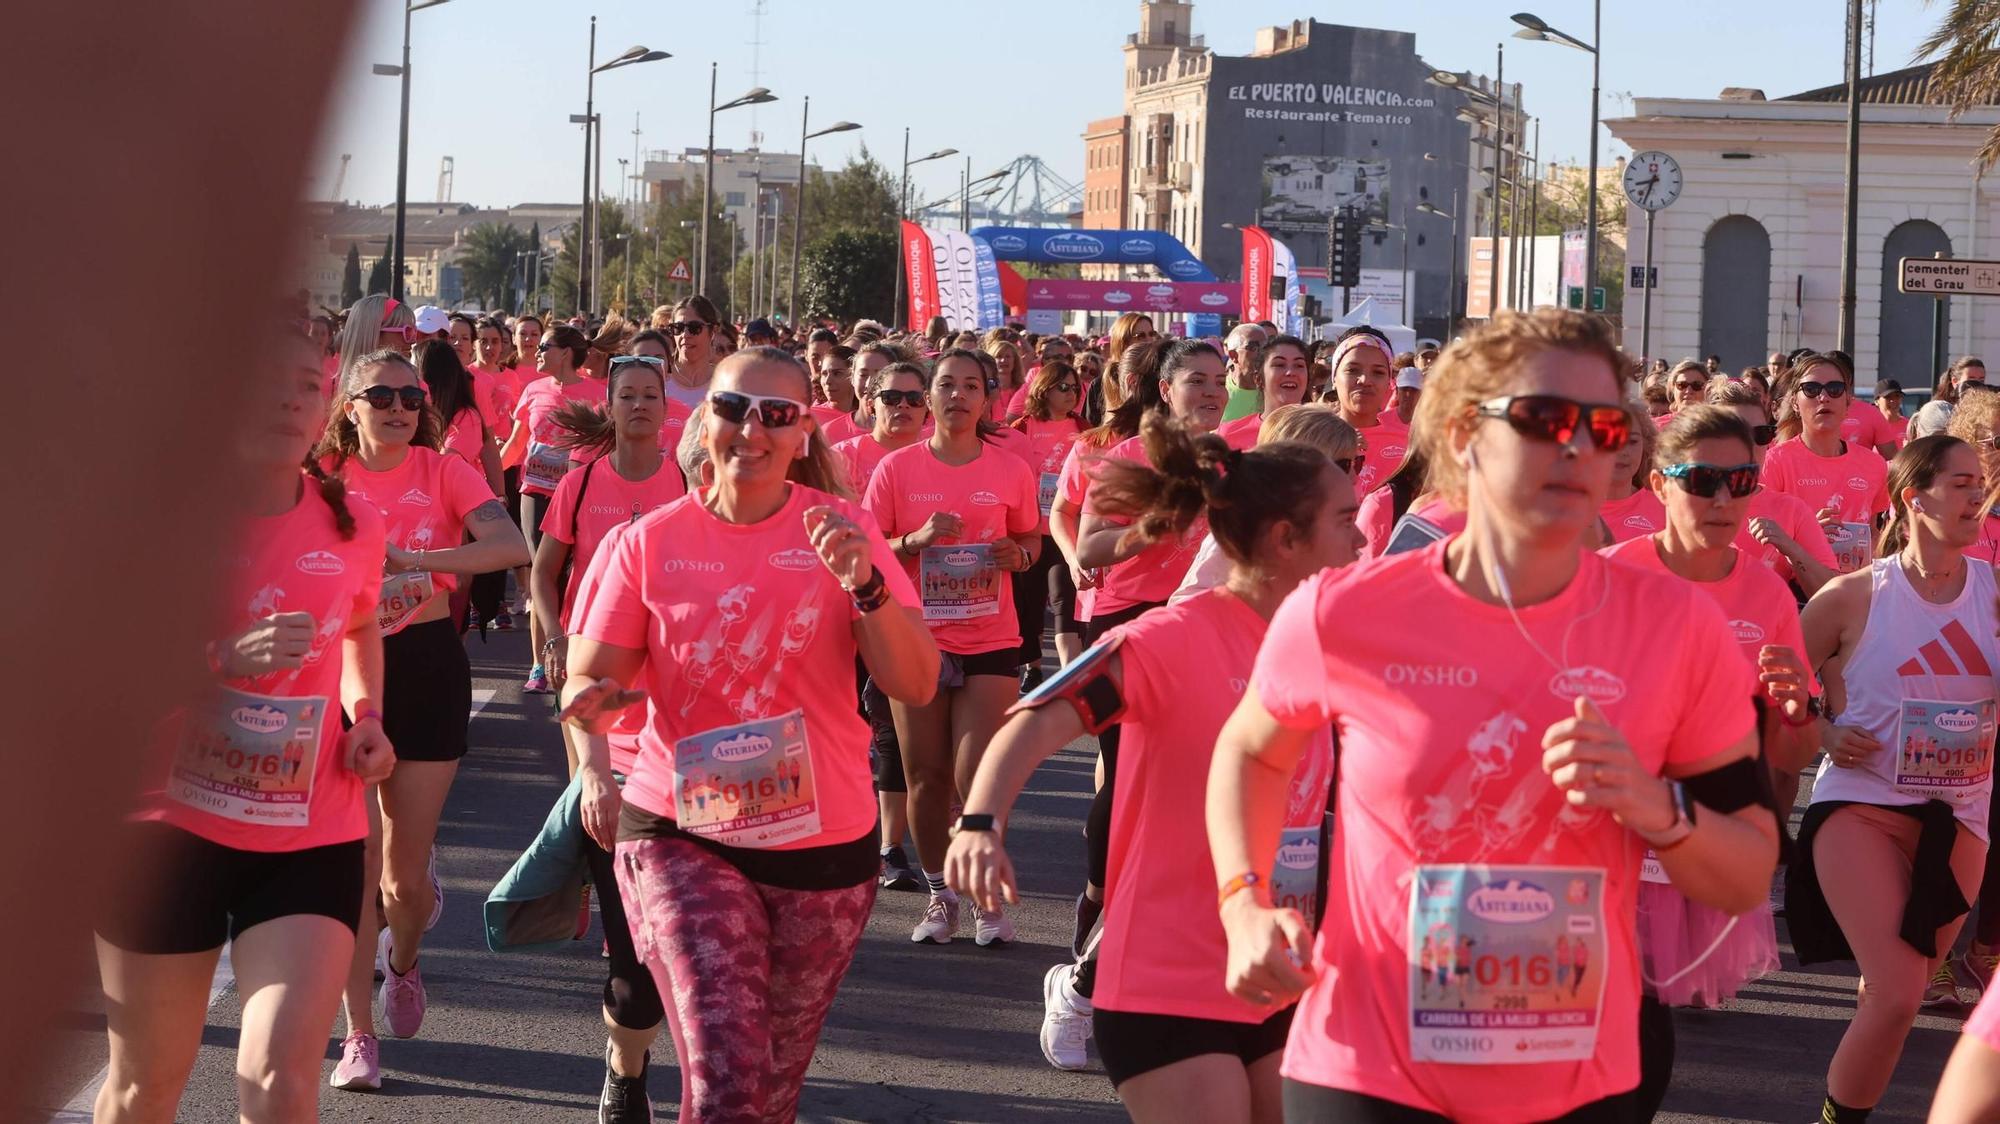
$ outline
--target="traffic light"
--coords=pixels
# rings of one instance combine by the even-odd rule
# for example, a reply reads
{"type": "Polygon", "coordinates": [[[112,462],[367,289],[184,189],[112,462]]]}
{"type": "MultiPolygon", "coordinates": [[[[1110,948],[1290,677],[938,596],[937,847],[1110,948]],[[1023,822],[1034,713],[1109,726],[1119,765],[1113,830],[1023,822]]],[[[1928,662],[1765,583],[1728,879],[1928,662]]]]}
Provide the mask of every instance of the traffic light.
{"type": "Polygon", "coordinates": [[[1330,285],[1336,288],[1352,288],[1360,284],[1362,218],[1352,207],[1344,206],[1335,210],[1329,219],[1328,236],[1328,273],[1330,285]]]}

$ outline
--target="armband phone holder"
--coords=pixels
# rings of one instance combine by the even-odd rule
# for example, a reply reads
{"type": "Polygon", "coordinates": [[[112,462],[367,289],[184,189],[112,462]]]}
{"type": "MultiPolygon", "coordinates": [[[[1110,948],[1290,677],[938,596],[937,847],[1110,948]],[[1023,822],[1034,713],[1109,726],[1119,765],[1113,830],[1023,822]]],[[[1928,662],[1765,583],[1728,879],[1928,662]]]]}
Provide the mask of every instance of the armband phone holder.
{"type": "Polygon", "coordinates": [[[1115,633],[1101,640],[1009,708],[1009,715],[1057,703],[1066,703],[1076,711],[1086,733],[1096,735],[1116,721],[1124,713],[1125,703],[1117,683],[1109,672],[1110,659],[1122,642],[1123,635],[1115,633]]]}

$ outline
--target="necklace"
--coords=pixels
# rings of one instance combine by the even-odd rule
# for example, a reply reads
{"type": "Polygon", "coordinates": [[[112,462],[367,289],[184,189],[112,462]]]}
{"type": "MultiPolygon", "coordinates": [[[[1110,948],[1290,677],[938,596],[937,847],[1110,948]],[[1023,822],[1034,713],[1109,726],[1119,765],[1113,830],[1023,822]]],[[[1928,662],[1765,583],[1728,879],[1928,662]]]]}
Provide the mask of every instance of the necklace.
{"type": "Polygon", "coordinates": [[[1957,566],[1938,573],[1928,572],[1912,553],[1906,551],[1902,556],[1902,560],[1907,569],[1913,572],[1931,586],[1933,592],[1957,577],[1961,571],[1957,566]]]}

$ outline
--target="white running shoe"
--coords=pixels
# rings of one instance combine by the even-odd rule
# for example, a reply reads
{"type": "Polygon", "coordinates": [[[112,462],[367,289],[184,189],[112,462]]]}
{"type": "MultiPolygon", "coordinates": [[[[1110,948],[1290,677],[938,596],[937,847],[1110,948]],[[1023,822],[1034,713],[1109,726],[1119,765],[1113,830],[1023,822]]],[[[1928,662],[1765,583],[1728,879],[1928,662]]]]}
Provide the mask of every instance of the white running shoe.
{"type": "Polygon", "coordinates": [[[911,939],[913,943],[931,942],[941,944],[949,943],[959,928],[961,917],[961,900],[955,896],[949,898],[934,894],[929,899],[921,920],[912,932],[911,939]]]}
{"type": "Polygon", "coordinates": [[[984,947],[997,943],[1012,943],[1015,938],[1015,927],[1000,909],[988,913],[974,903],[972,907],[976,945],[984,947]]]}
{"type": "Polygon", "coordinates": [[[1092,1034],[1092,1006],[1088,1000],[1069,998],[1076,967],[1071,961],[1054,965],[1045,975],[1044,984],[1045,1011],[1040,1033],[1040,1044],[1046,1060],[1056,1068],[1068,1071],[1084,1070],[1089,1066],[1087,1043],[1092,1034]]]}

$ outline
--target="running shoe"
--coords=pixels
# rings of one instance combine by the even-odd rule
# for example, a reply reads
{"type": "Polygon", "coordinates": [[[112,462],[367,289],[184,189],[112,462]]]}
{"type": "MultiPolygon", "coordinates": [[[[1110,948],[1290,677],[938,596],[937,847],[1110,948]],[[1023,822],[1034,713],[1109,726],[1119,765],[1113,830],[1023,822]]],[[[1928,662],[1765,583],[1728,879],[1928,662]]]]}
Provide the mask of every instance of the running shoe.
{"type": "Polygon", "coordinates": [[[931,894],[921,920],[913,931],[911,938],[912,943],[922,943],[928,941],[939,944],[948,944],[959,929],[961,917],[961,904],[959,898],[931,894]]]}
{"type": "Polygon", "coordinates": [[[329,1080],[330,1087],[338,1090],[375,1091],[381,1089],[381,1071],[379,1059],[379,1041],[373,1033],[355,1033],[344,1039],[341,1046],[341,1059],[336,1065],[329,1080]]]}
{"type": "Polygon", "coordinates": [[[1021,694],[1026,695],[1041,685],[1045,678],[1040,661],[1024,666],[1019,681],[1019,687],[1021,694]]]}
{"type": "Polygon", "coordinates": [[[580,889],[580,897],[579,910],[573,940],[583,940],[589,931],[591,918],[591,885],[586,882],[580,889]]]}
{"type": "Polygon", "coordinates": [[[503,603],[494,616],[491,623],[494,630],[502,632],[510,632],[514,630],[514,624],[513,617],[507,605],[503,603]]]}
{"type": "Polygon", "coordinates": [[[522,688],[524,693],[533,694],[551,694],[552,690],[544,669],[541,665],[534,665],[522,688]]]}
{"type": "Polygon", "coordinates": [[[1982,993],[1991,989],[1996,970],[2000,968],[2000,946],[1987,946],[1975,940],[1971,944],[1964,958],[1966,972],[1974,981],[1982,993]]]}
{"type": "Polygon", "coordinates": [[[1002,910],[986,911],[973,902],[972,908],[976,944],[982,948],[997,943],[1012,943],[1015,938],[1015,927],[1002,910]]]}
{"type": "Polygon", "coordinates": [[[414,964],[407,973],[395,973],[392,964],[392,932],[385,926],[378,943],[378,962],[384,976],[379,995],[385,1028],[392,1037],[408,1039],[415,1036],[420,1030],[426,1010],[427,1000],[420,964],[414,964]]]}
{"type": "Polygon", "coordinates": [[[1044,984],[1045,1011],[1040,1033],[1040,1044],[1046,1060],[1056,1068],[1069,1071],[1082,1070],[1089,1066],[1087,1043],[1092,1034],[1092,1007],[1089,1001],[1079,996],[1072,998],[1071,984],[1076,969],[1073,962],[1054,965],[1045,975],[1044,984]]]}
{"type": "Polygon", "coordinates": [[[1927,985],[1922,1002],[1922,1007],[1935,1010],[1964,1008],[1971,1005],[1967,998],[1969,990],[1960,986],[1955,975],[1951,958],[1948,954],[1940,963],[1927,985]]]}
{"type": "Polygon", "coordinates": [[[1091,899],[1086,892],[1079,894],[1075,906],[1075,925],[1071,948],[1073,955],[1080,960],[1084,957],[1089,937],[1103,910],[1103,902],[1091,899]]]}
{"type": "Polygon", "coordinates": [[[434,904],[425,928],[426,933],[432,931],[440,921],[444,908],[444,897],[437,867],[437,852],[434,844],[430,852],[428,867],[428,875],[434,898],[434,904]]]}
{"type": "Polygon", "coordinates": [[[900,891],[919,891],[925,888],[924,880],[909,863],[903,848],[899,844],[889,848],[882,856],[882,868],[879,880],[881,888],[900,891]]]}
{"type": "Polygon", "coordinates": [[[637,1077],[628,1077],[617,1074],[611,1065],[611,1048],[607,1042],[606,1053],[606,1075],[599,1106],[599,1124],[652,1124],[654,1116],[646,1084],[646,1072],[650,1067],[650,1053],[647,1052],[645,1069],[637,1077]]]}

